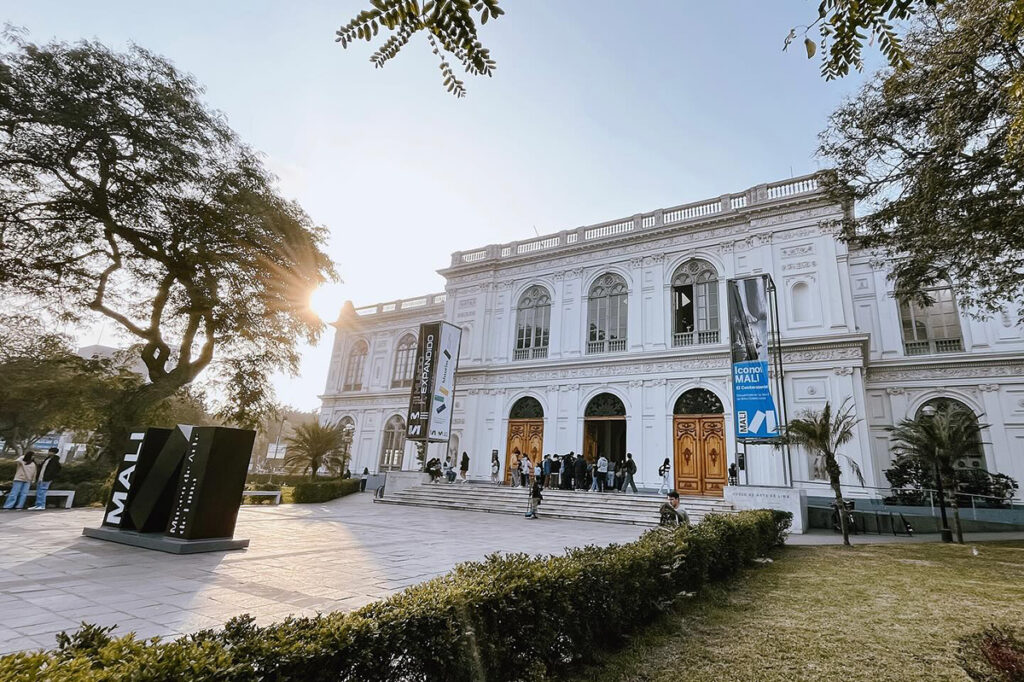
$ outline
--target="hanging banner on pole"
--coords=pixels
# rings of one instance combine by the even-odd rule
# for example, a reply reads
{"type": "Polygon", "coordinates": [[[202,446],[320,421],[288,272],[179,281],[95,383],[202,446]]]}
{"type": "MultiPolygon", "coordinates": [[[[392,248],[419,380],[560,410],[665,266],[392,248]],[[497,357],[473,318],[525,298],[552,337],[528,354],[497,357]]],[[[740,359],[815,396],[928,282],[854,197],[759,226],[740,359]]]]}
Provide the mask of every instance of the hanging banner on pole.
{"type": "Polygon", "coordinates": [[[461,340],[461,328],[447,322],[421,323],[418,342],[414,375],[407,422],[407,439],[412,441],[439,442],[448,442],[454,403],[455,380],[461,340]]]}
{"type": "Polygon", "coordinates": [[[731,345],[735,432],[737,439],[751,439],[778,438],[780,434],[777,409],[770,389],[768,342],[769,337],[768,322],[769,312],[766,275],[728,280],[727,287],[731,345]]]}

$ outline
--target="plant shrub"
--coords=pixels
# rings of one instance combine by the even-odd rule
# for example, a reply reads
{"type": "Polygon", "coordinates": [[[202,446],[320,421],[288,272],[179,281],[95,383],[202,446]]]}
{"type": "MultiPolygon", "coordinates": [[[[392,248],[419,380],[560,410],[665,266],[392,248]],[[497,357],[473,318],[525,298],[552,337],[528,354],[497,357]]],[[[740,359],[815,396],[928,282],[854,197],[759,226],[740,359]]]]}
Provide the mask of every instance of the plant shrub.
{"type": "Polygon", "coordinates": [[[208,630],[172,641],[136,640],[133,635],[112,638],[106,628],[87,627],[77,633],[60,637],[57,651],[17,653],[0,658],[0,668],[11,682],[46,679],[80,682],[106,680],[325,680],[444,680],[454,682],[486,679],[492,682],[545,678],[604,648],[621,645],[621,639],[671,605],[681,592],[698,588],[707,581],[729,578],[745,564],[777,545],[791,523],[791,514],[766,511],[748,511],[726,516],[710,515],[694,529],[653,529],[629,544],[573,549],[563,556],[491,555],[481,562],[459,564],[449,573],[351,613],[331,613],[309,618],[290,618],[277,624],[259,628],[248,615],[230,620],[221,631],[208,630]]]}
{"type": "MultiPolygon", "coordinates": [[[[247,483],[244,490],[251,491],[276,491],[280,490],[280,485],[273,483],[247,483]]],[[[272,497],[259,496],[243,497],[247,504],[271,504],[275,501],[272,497]]]]}
{"type": "Polygon", "coordinates": [[[335,479],[325,481],[305,481],[294,486],[293,499],[294,503],[315,503],[328,501],[359,491],[359,479],[335,479]]]}
{"type": "Polygon", "coordinates": [[[1024,682],[1024,628],[1002,628],[992,625],[984,629],[961,638],[958,643],[957,657],[964,670],[972,680],[980,682],[1024,682]]]}
{"type": "MultiPolygon", "coordinates": [[[[309,475],[298,475],[290,474],[286,475],[278,474],[249,474],[246,478],[246,483],[272,483],[278,486],[293,486],[301,483],[310,482],[309,475]]],[[[318,478],[317,481],[338,480],[338,478],[318,478]]]]}
{"type": "Polygon", "coordinates": [[[12,481],[16,471],[16,463],[14,459],[8,459],[0,459],[0,482],[4,482],[8,483],[12,481]]]}

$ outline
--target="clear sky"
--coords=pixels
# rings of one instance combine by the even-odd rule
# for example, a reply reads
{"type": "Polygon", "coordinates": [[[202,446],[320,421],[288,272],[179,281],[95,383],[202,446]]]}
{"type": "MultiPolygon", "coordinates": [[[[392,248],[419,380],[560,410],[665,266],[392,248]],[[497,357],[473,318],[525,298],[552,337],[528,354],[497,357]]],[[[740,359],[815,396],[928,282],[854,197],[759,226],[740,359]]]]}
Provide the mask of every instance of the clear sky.
{"type": "MultiPolygon", "coordinates": [[[[483,27],[481,38],[499,64],[493,79],[467,77],[468,97],[458,101],[442,89],[437,62],[422,38],[415,38],[398,58],[379,71],[367,60],[375,47],[361,43],[344,51],[334,40],[334,30],[368,5],[368,0],[313,2],[180,0],[176,2],[0,0],[0,20],[28,28],[32,41],[96,39],[116,47],[131,41],[166,56],[205,85],[208,104],[222,111],[243,139],[264,153],[286,196],[297,199],[313,218],[331,229],[330,251],[344,280],[316,303],[336,310],[346,298],[362,305],[443,290],[443,279],[434,271],[449,264],[450,252],[566,229],[714,196],[817,169],[816,138],[834,107],[862,81],[861,75],[826,84],[799,44],[788,54],[780,49],[790,27],[811,21],[817,7],[809,1],[587,0],[503,0],[506,16],[483,27]]],[[[328,368],[332,331],[329,327],[318,347],[305,349],[301,376],[275,379],[279,400],[303,409],[317,408],[328,368]]],[[[872,51],[868,64],[880,63],[872,51]]]]}

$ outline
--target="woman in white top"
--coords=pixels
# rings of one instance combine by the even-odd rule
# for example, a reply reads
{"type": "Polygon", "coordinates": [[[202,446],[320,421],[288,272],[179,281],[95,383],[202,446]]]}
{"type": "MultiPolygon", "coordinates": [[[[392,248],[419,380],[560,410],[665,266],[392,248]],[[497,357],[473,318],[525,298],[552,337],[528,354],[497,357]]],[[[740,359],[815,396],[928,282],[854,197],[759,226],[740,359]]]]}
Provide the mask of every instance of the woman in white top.
{"type": "Polygon", "coordinates": [[[32,483],[35,479],[37,471],[32,452],[27,452],[22,458],[16,461],[16,470],[11,490],[7,494],[3,509],[24,509],[27,495],[32,483]]]}
{"type": "Polygon", "coordinates": [[[658,472],[662,477],[662,483],[659,489],[659,495],[667,495],[672,488],[671,483],[671,467],[669,458],[665,458],[663,465],[659,468],[658,472]]]}

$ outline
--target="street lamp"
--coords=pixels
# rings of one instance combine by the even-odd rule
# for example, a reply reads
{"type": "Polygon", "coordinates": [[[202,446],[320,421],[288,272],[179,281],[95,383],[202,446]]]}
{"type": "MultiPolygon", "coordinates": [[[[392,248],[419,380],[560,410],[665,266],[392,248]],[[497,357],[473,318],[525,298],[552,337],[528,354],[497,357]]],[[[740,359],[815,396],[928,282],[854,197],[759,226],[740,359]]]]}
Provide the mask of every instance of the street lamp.
{"type": "MultiPolygon", "coordinates": [[[[935,453],[934,462],[938,503],[940,507],[941,525],[940,533],[942,542],[951,543],[953,542],[952,532],[949,528],[945,506],[945,500],[943,484],[937,453],[935,453]]],[[[921,409],[922,416],[930,420],[935,416],[936,408],[932,405],[926,405],[921,409]]]]}

